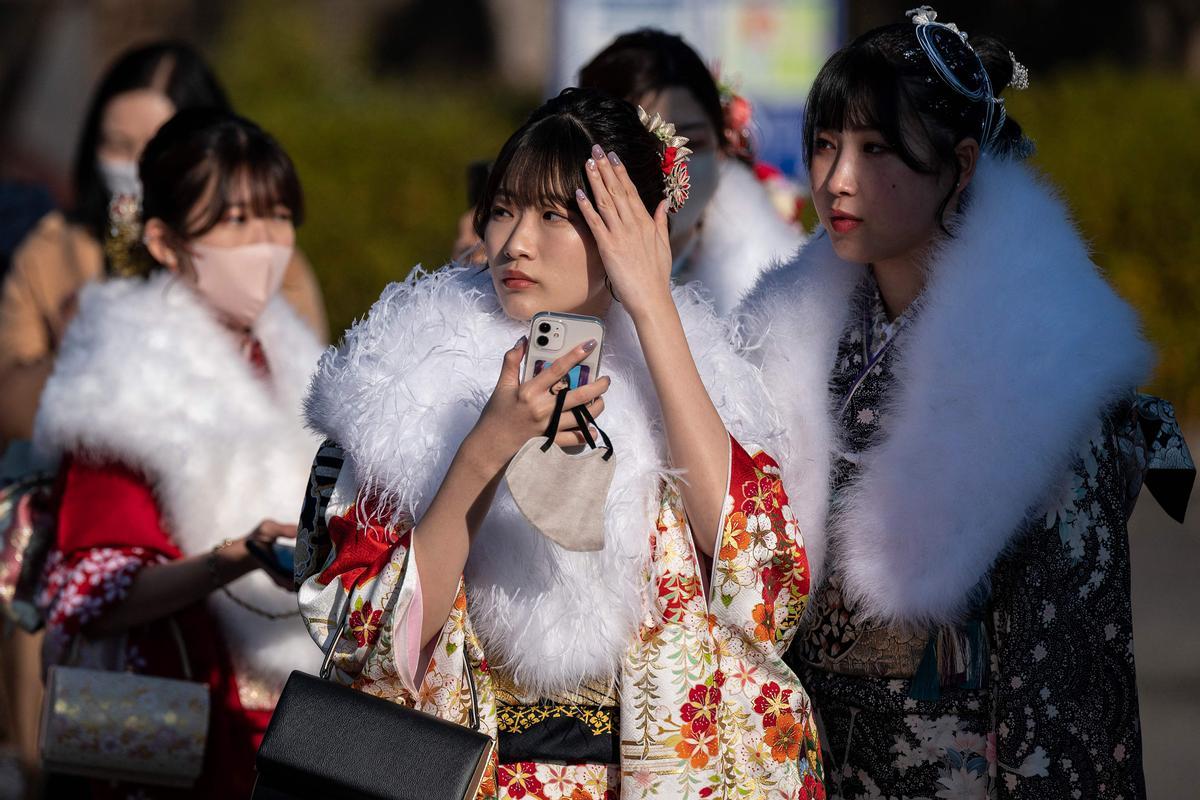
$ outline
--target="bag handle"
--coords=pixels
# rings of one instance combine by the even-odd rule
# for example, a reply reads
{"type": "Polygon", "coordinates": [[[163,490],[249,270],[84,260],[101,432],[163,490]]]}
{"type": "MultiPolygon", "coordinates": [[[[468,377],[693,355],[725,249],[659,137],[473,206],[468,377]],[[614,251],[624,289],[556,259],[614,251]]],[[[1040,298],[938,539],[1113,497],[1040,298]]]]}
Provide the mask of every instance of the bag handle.
{"type": "Polygon", "coordinates": [[[365,568],[356,579],[347,593],[335,634],[324,654],[323,661],[319,673],[319,677],[324,680],[329,680],[332,673],[332,661],[334,653],[343,636],[348,620],[354,592],[358,587],[366,572],[365,568]]]}
{"type": "MultiPolygon", "coordinates": [[[[324,680],[329,680],[332,673],[332,661],[334,653],[345,632],[350,612],[354,592],[358,587],[367,570],[364,570],[356,579],[347,593],[338,625],[337,631],[324,655],[323,661],[319,673],[319,677],[324,680]]],[[[476,731],[480,731],[480,717],[477,691],[473,675],[464,651],[464,674],[468,686],[471,699],[471,705],[468,712],[470,725],[476,731]]],[[[411,548],[406,555],[406,560],[411,557],[411,548]]]]}

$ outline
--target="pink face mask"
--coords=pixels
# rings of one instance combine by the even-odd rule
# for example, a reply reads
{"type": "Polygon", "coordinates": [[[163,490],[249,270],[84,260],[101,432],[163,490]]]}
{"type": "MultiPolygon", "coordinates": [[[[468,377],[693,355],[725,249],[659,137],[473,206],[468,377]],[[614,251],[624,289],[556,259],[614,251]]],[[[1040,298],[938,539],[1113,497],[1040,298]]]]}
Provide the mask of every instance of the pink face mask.
{"type": "Polygon", "coordinates": [[[259,243],[232,247],[193,245],[193,265],[197,275],[197,290],[211,307],[234,324],[249,328],[255,323],[271,298],[279,289],[293,252],[292,247],[269,243],[259,243]]]}

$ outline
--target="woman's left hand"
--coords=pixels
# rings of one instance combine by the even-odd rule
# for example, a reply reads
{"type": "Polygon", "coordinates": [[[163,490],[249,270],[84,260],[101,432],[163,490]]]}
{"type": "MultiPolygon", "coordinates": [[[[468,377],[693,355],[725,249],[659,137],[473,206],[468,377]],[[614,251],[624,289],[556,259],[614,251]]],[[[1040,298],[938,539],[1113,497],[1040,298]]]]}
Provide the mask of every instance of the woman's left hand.
{"type": "Polygon", "coordinates": [[[593,158],[588,161],[585,169],[595,201],[594,205],[582,189],[577,189],[576,198],[582,214],[594,236],[614,294],[636,320],[640,313],[650,311],[660,302],[670,303],[670,276],[672,259],[669,240],[667,202],[665,198],[650,216],[625,168],[615,153],[604,154],[599,145],[593,145],[593,158]]]}

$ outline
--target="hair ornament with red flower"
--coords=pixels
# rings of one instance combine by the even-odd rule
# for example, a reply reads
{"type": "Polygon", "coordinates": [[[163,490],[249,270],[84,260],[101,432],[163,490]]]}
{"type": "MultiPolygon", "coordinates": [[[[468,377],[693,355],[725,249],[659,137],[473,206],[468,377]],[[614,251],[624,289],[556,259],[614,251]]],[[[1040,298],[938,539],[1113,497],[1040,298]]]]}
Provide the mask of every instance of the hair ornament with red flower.
{"type": "Polygon", "coordinates": [[[713,77],[717,87],[723,114],[725,147],[727,154],[735,157],[750,165],[755,164],[754,129],[755,123],[752,104],[740,91],[737,81],[728,79],[721,73],[719,65],[713,67],[713,77]]]}
{"type": "Polygon", "coordinates": [[[673,213],[679,210],[688,198],[690,183],[687,162],[692,151],[685,146],[689,142],[688,138],[676,135],[676,130],[674,125],[663,120],[660,114],[649,115],[639,104],[638,109],[639,118],[646,129],[663,143],[663,150],[661,155],[664,180],[664,195],[668,200],[668,211],[673,213]]]}

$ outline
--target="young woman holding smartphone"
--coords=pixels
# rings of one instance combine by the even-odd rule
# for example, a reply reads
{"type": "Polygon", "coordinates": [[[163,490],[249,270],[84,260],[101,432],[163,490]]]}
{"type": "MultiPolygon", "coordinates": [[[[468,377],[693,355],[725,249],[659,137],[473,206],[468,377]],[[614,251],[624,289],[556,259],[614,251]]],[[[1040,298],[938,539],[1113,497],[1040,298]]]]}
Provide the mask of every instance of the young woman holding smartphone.
{"type": "MultiPolygon", "coordinates": [[[[664,183],[682,144],[659,126],[665,142],[646,129],[633,106],[593,91],[569,90],[539,108],[502,148],[475,218],[489,258],[486,269],[452,267],[391,285],[338,351],[324,358],[308,401],[309,420],[332,441],[317,457],[297,555],[303,613],[318,644],[332,649],[335,675],[363,690],[465,724],[477,711],[482,730],[498,739],[498,764],[483,793],[505,797],[719,796],[746,784],[786,797],[806,797],[820,785],[816,734],[805,692],[781,660],[807,599],[807,560],[773,461],[762,451],[779,433],[756,374],[733,353],[711,308],[688,290],[671,291],[667,212],[684,197],[678,179],[664,183]],[[577,553],[548,540],[521,516],[503,479],[506,465],[528,440],[544,435],[557,398],[550,390],[595,348],[587,341],[520,381],[529,320],[541,310],[596,316],[606,325],[598,378],[566,392],[565,407],[587,406],[611,438],[617,466],[603,508],[604,549],[577,553]],[[348,601],[351,612],[345,636],[337,637],[337,619],[348,601]]],[[[577,427],[559,432],[559,445],[579,444],[584,432],[577,427]]]]}
{"type": "MultiPolygon", "coordinates": [[[[129,256],[140,274],[87,285],[43,393],[33,436],[37,449],[61,460],[56,547],[48,562],[44,591],[47,662],[136,672],[167,678],[191,677],[210,686],[211,713],[203,775],[184,797],[247,797],[254,781],[253,759],[284,682],[293,668],[316,670],[320,662],[298,620],[292,582],[269,578],[247,544],[295,538],[295,495],[303,489],[316,438],[303,427],[301,400],[322,348],[309,328],[278,294],[303,214],[302,190],[290,159],[273,138],[252,123],[224,111],[193,109],[178,113],[154,135],[140,161],[145,217],[144,244],[129,256]],[[176,630],[186,643],[184,654],[175,645],[176,630]]],[[[182,796],[168,789],[96,780],[91,788],[93,798],[182,796]]]]}

